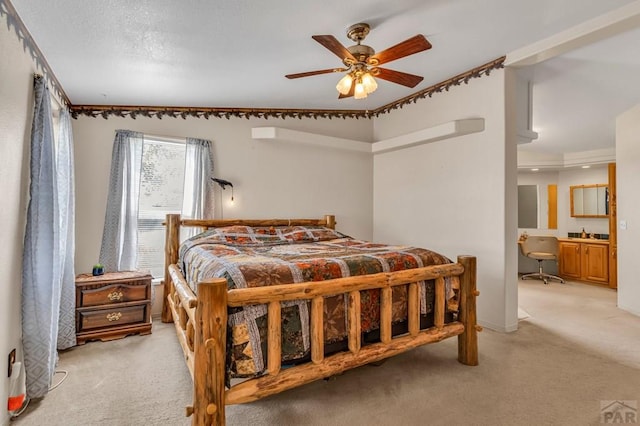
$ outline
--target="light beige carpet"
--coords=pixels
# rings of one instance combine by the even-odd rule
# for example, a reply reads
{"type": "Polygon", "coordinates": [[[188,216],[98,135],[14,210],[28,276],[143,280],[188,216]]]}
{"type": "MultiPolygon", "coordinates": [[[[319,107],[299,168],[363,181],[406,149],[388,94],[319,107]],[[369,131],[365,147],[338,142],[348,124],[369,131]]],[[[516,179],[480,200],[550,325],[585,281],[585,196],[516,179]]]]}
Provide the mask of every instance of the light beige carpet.
{"type": "MultiPolygon", "coordinates": [[[[228,425],[572,425],[599,424],[601,400],[640,400],[640,319],[615,308],[615,291],[573,283],[544,285],[533,280],[519,284],[521,309],[528,314],[517,332],[506,334],[486,330],[480,334],[480,365],[473,368],[456,362],[457,346],[455,339],[416,349],[391,359],[379,367],[365,366],[326,381],[322,380],[254,403],[227,407],[228,425]]],[[[92,342],[61,354],[59,368],[70,371],[66,381],[41,401],[32,404],[14,425],[190,425],[183,409],[191,400],[191,382],[172,326],[154,322],[152,336],[132,336],[113,342],[92,342]]]]}

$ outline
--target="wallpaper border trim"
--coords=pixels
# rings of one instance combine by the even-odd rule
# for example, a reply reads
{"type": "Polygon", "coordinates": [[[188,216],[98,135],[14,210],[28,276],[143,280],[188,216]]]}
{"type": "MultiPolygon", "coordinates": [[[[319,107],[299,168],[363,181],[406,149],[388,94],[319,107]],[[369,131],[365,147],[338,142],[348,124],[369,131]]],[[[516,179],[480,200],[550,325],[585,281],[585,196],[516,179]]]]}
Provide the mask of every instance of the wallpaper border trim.
{"type": "Polygon", "coordinates": [[[492,70],[504,68],[505,55],[496,59],[408,96],[373,110],[337,110],[238,108],[161,106],[128,106],[106,105],[71,105],[70,110],[73,119],[81,116],[109,118],[109,116],[137,118],[138,116],[145,117],[154,117],[161,119],[165,117],[186,119],[188,117],[203,118],[207,119],[212,118],[282,118],[315,118],[343,118],[368,119],[390,112],[394,110],[441,92],[448,91],[451,87],[469,83],[470,80],[490,75],[492,70]]]}

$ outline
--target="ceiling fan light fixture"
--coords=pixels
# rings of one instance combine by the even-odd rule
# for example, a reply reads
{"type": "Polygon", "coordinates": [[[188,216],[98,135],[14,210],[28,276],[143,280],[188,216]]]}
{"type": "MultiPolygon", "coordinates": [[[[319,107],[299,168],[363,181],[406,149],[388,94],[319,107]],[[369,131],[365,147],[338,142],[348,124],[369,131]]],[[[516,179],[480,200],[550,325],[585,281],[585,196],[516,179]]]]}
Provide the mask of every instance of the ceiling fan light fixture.
{"type": "Polygon", "coordinates": [[[336,86],[336,88],[340,94],[345,95],[346,95],[350,92],[353,81],[351,74],[347,74],[343,77],[342,77],[336,86]]]}
{"type": "Polygon", "coordinates": [[[361,79],[357,79],[355,84],[354,93],[354,98],[357,99],[363,99],[367,97],[367,93],[361,79]]]}
{"type": "Polygon", "coordinates": [[[367,95],[368,94],[373,93],[377,88],[378,87],[377,83],[373,77],[369,72],[366,72],[362,77],[362,84],[367,95]]]}

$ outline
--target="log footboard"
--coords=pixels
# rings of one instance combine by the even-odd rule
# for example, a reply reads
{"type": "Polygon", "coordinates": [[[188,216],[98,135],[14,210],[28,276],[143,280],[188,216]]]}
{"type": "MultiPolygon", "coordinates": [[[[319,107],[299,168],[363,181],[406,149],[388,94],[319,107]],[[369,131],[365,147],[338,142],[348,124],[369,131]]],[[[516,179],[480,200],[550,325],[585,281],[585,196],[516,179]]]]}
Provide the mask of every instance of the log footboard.
{"type": "Polygon", "coordinates": [[[249,402],[366,364],[379,361],[419,346],[458,335],[458,361],[466,365],[478,365],[477,332],[481,329],[476,323],[476,258],[472,256],[459,256],[456,263],[432,266],[395,272],[343,278],[325,281],[228,290],[226,279],[212,279],[199,283],[197,297],[183,278],[177,265],[178,240],[180,221],[179,215],[168,215],[167,220],[167,239],[165,281],[165,305],[163,309],[163,321],[167,322],[173,320],[194,385],[193,405],[186,408],[186,414],[192,416],[193,425],[225,425],[225,405],[249,402]],[[246,380],[225,390],[225,369],[228,308],[253,304],[268,304],[267,372],[264,376],[246,380]],[[311,361],[281,369],[281,301],[305,300],[310,302],[311,361]],[[348,294],[348,350],[325,356],[323,329],[324,297],[348,294]],[[360,306],[360,291],[380,289],[380,342],[365,345],[361,343],[360,306]],[[392,289],[396,286],[408,286],[408,333],[396,336],[392,335],[392,289]],[[420,329],[420,307],[418,281],[435,279],[434,325],[427,329],[420,329]],[[458,294],[458,310],[452,322],[445,323],[446,303],[444,277],[460,275],[460,290],[458,294]]]}

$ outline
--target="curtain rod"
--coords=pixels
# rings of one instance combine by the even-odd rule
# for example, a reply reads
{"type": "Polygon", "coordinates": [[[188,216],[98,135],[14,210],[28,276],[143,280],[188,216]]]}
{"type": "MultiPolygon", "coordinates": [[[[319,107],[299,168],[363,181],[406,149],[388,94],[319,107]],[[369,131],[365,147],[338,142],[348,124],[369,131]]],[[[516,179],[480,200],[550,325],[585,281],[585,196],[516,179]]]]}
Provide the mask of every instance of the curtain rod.
{"type": "MultiPolygon", "coordinates": [[[[52,95],[50,90],[51,97],[50,95],[50,98],[52,102],[52,107],[57,110],[53,112],[55,113],[59,113],[61,109],[65,108],[66,107],[64,103],[59,99],[58,98],[54,92],[52,95]]],[[[38,81],[44,78],[43,74],[38,73],[34,73],[34,81],[38,81]]]]}

